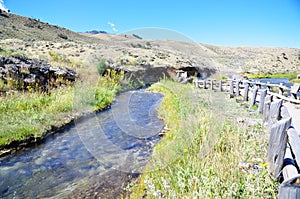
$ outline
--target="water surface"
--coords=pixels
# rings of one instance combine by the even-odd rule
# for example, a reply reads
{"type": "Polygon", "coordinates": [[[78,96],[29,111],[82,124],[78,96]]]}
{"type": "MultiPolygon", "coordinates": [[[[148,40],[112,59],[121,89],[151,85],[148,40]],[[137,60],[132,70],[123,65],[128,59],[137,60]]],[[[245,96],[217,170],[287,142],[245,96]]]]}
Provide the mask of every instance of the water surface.
{"type": "Polygon", "coordinates": [[[142,172],[145,165],[149,159],[153,146],[161,139],[158,135],[164,124],[158,119],[156,108],[162,99],[162,95],[147,92],[140,90],[136,91],[125,92],[119,95],[115,104],[108,110],[82,120],[77,122],[68,129],[63,132],[50,137],[43,143],[37,146],[26,149],[0,159],[0,196],[3,198],[39,198],[46,197],[61,198],[81,195],[83,196],[92,191],[96,194],[102,195],[101,190],[104,185],[109,189],[108,181],[111,186],[123,184],[124,178],[120,177],[123,173],[132,175],[142,172]]]}

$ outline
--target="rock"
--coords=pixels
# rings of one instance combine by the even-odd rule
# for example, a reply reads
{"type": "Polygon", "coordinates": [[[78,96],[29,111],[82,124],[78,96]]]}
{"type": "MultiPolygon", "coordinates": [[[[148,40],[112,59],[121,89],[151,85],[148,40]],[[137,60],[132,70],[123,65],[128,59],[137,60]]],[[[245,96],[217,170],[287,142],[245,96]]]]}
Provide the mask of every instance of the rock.
{"type": "Polygon", "coordinates": [[[28,58],[24,56],[20,56],[8,57],[0,56],[0,78],[3,80],[4,84],[8,84],[11,81],[15,82],[18,87],[13,89],[23,90],[27,89],[28,86],[32,86],[34,88],[39,87],[43,90],[53,87],[57,87],[56,82],[57,78],[60,78],[60,83],[67,82],[74,82],[78,76],[76,72],[72,70],[67,68],[63,68],[56,66],[51,66],[50,64],[46,63],[36,60],[28,58]]]}
{"type": "MultiPolygon", "coordinates": [[[[149,85],[158,81],[164,78],[170,78],[174,80],[185,84],[188,83],[192,83],[194,78],[202,78],[207,77],[216,72],[216,69],[210,68],[203,66],[180,66],[180,68],[169,65],[158,65],[149,63],[147,60],[141,57],[138,57],[134,66],[136,67],[129,67],[125,64],[119,61],[115,62],[111,59],[106,60],[107,69],[112,70],[119,72],[124,71],[125,79],[129,80],[132,84],[137,86],[142,85],[149,85]]],[[[106,75],[106,72],[102,73],[106,75]]]]}
{"type": "Polygon", "coordinates": [[[29,76],[23,80],[25,83],[30,84],[36,83],[36,75],[32,74],[29,74],[29,76]]]}
{"type": "Polygon", "coordinates": [[[240,162],[238,166],[240,169],[250,169],[251,168],[251,164],[249,163],[244,162],[240,162]]]}

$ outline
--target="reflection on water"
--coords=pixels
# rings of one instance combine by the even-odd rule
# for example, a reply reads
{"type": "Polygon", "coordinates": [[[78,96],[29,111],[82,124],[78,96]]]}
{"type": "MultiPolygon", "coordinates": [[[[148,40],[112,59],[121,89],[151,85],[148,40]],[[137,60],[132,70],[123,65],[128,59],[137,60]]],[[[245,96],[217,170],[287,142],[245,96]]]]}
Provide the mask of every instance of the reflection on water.
{"type": "Polygon", "coordinates": [[[101,181],[101,177],[113,170],[130,173],[140,173],[148,160],[154,145],[159,141],[160,137],[157,135],[164,125],[157,117],[157,112],[155,108],[160,102],[162,95],[140,91],[129,91],[118,96],[117,101],[110,110],[105,111],[76,123],[64,132],[53,136],[47,139],[44,143],[33,148],[27,149],[1,159],[0,160],[0,196],[4,198],[20,198],[65,197],[71,194],[74,194],[74,190],[83,189],[81,190],[89,189],[84,186],[90,186],[101,181]]]}

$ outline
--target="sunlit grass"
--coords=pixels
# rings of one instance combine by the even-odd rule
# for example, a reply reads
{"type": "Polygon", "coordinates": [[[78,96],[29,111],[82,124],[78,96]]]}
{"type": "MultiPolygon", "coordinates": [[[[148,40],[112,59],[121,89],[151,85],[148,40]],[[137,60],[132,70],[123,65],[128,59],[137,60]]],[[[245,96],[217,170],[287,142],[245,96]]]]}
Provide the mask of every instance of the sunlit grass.
{"type": "Polygon", "coordinates": [[[297,73],[273,73],[270,72],[266,73],[255,73],[245,74],[249,79],[253,79],[266,78],[286,78],[290,80],[295,79],[297,77],[297,73]]]}
{"type": "Polygon", "coordinates": [[[246,121],[238,122],[237,118],[246,118],[249,114],[236,103],[228,98],[222,93],[218,93],[205,90],[195,89],[188,85],[183,85],[168,81],[163,81],[160,83],[156,84],[149,89],[163,93],[165,97],[159,110],[160,115],[164,120],[168,130],[167,134],[155,148],[152,160],[149,164],[144,174],[139,178],[139,183],[134,189],[130,198],[277,198],[277,189],[278,185],[271,179],[267,172],[265,161],[267,141],[268,136],[262,131],[259,124],[253,125],[248,125],[246,121]],[[245,168],[242,166],[245,162],[251,168],[245,168]],[[252,167],[257,164],[257,168],[252,167]]]}
{"type": "Polygon", "coordinates": [[[95,84],[83,83],[78,82],[72,87],[66,87],[53,90],[48,93],[38,92],[39,91],[27,92],[17,92],[0,98],[0,147],[7,145],[14,141],[21,141],[30,138],[35,138],[42,137],[49,130],[53,127],[58,127],[70,122],[74,118],[81,116],[87,113],[107,107],[113,100],[116,94],[120,89],[119,82],[123,77],[111,71],[110,77],[101,77],[96,85],[95,84]]]}
{"type": "Polygon", "coordinates": [[[294,79],[293,79],[289,82],[294,83],[300,83],[300,78],[296,78],[294,79]]]}

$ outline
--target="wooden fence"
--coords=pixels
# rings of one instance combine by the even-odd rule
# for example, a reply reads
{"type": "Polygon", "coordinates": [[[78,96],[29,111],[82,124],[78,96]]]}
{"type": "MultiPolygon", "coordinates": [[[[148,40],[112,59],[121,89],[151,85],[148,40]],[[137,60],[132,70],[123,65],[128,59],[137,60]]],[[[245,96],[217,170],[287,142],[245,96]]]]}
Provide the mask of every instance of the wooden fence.
{"type": "Polygon", "coordinates": [[[284,101],[296,104],[300,104],[299,96],[300,84],[294,85],[290,88],[287,87],[282,84],[276,84],[264,83],[256,81],[240,80],[222,80],[218,81],[212,80],[194,80],[193,82],[195,87],[200,88],[220,91],[229,93],[231,97],[242,96],[243,101],[249,101],[249,109],[254,106],[258,106],[257,113],[262,115],[264,125],[267,125],[270,135],[267,154],[268,168],[270,174],[277,180],[281,182],[278,199],[300,198],[300,175],[299,171],[300,161],[300,139],[299,134],[292,125],[293,120],[289,113],[287,108],[283,103],[284,101]]]}

